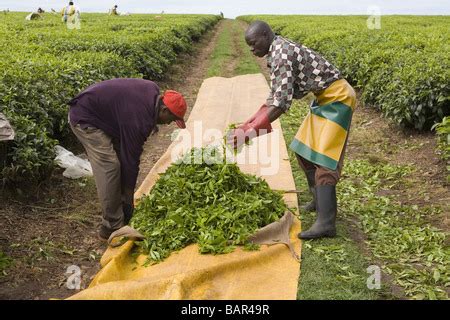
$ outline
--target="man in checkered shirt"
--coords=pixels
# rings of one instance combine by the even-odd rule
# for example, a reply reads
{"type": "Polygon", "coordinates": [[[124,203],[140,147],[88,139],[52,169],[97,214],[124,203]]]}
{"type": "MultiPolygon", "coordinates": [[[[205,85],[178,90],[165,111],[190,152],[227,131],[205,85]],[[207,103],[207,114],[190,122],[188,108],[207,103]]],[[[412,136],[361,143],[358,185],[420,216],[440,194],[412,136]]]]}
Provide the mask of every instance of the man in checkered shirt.
{"type": "Polygon", "coordinates": [[[295,153],[300,166],[305,172],[310,190],[313,195],[313,201],[302,208],[307,211],[313,211],[317,209],[317,220],[310,229],[299,234],[301,239],[310,239],[324,237],[332,237],[336,235],[335,221],[337,208],[335,186],[339,179],[351,116],[356,103],[356,96],[353,89],[341,76],[340,72],[330,63],[319,54],[304,46],[274,34],[269,25],[262,21],[255,21],[248,28],[245,35],[246,42],[250,47],[253,54],[259,57],[267,56],[267,60],[270,71],[271,89],[268,99],[258,112],[231,133],[228,138],[228,143],[238,148],[244,143],[252,138],[272,131],[271,123],[279,117],[289,109],[293,99],[301,99],[310,92],[314,93],[316,97],[315,104],[311,107],[311,111],[302,124],[291,146],[295,153]],[[328,99],[327,104],[320,104],[328,99]]]}
{"type": "Polygon", "coordinates": [[[340,73],[337,69],[321,56],[313,51],[304,46],[291,41],[280,36],[274,36],[267,55],[268,67],[270,67],[271,88],[271,92],[266,105],[281,108],[284,112],[288,110],[293,99],[301,99],[310,92],[317,92],[325,89],[332,83],[340,78],[340,73]]]}

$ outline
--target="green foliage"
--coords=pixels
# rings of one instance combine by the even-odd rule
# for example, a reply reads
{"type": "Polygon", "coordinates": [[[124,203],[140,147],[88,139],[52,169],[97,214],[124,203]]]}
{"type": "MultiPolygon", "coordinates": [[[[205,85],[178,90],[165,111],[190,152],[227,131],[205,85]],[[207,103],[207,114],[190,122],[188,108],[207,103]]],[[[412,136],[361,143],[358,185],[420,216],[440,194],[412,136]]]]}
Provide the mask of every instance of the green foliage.
{"type": "Polygon", "coordinates": [[[192,149],[190,153],[171,166],[161,176],[149,194],[141,199],[131,222],[131,226],[146,236],[145,240],[139,243],[142,252],[149,255],[149,263],[159,262],[165,258],[173,251],[179,250],[192,243],[198,243],[200,252],[218,254],[232,251],[236,245],[244,245],[249,249],[255,249],[248,242],[248,237],[260,228],[279,219],[287,209],[280,193],[271,190],[266,182],[258,177],[242,173],[236,164],[226,163],[217,149],[192,149]]]}
{"type": "Polygon", "coordinates": [[[437,124],[433,127],[436,131],[438,138],[438,149],[441,155],[441,157],[447,164],[447,172],[448,170],[447,182],[450,183],[450,117],[444,117],[443,121],[437,124]]]}
{"type": "Polygon", "coordinates": [[[446,233],[430,225],[426,220],[441,213],[440,208],[428,207],[420,207],[416,205],[403,205],[395,199],[385,196],[380,196],[378,193],[382,187],[391,189],[402,183],[402,178],[414,169],[409,167],[386,164],[374,164],[364,160],[347,161],[345,168],[345,179],[340,183],[338,199],[342,214],[349,216],[356,216],[360,219],[362,228],[368,237],[367,243],[375,257],[382,259],[385,263],[382,267],[388,273],[393,275],[396,283],[405,289],[405,294],[414,299],[449,299],[446,290],[450,281],[449,263],[450,259],[449,252],[445,249],[446,233]]]}
{"type": "Polygon", "coordinates": [[[69,30],[61,22],[59,16],[46,15],[40,21],[25,21],[22,13],[12,13],[0,16],[0,44],[2,48],[0,55],[0,111],[6,114],[15,129],[18,138],[9,144],[6,163],[0,170],[0,177],[4,183],[24,181],[37,181],[46,178],[53,168],[54,146],[57,142],[65,142],[71,133],[67,123],[68,101],[82,90],[95,82],[120,77],[136,77],[157,80],[162,78],[164,73],[179,53],[189,51],[193,42],[199,39],[204,32],[210,28],[219,20],[219,16],[207,15],[166,15],[161,19],[155,19],[154,15],[138,15],[119,17],[112,17],[102,14],[82,14],[81,30],[69,30]]]}
{"type": "Polygon", "coordinates": [[[1,250],[0,253],[0,278],[6,275],[7,275],[7,269],[13,264],[13,260],[4,253],[1,250]]]}
{"type": "Polygon", "coordinates": [[[10,164],[3,167],[1,173],[4,184],[11,180],[20,181],[26,179],[38,179],[48,176],[52,168],[54,156],[54,147],[57,141],[50,137],[46,128],[38,124],[26,116],[6,112],[6,115],[12,120],[12,124],[16,129],[15,143],[8,147],[8,152],[10,164]],[[31,173],[33,176],[27,176],[27,173],[31,173]]]}
{"type": "Polygon", "coordinates": [[[256,20],[263,20],[269,23],[277,33],[307,46],[321,53],[341,70],[345,78],[358,88],[363,88],[362,102],[381,109],[384,115],[402,126],[412,127],[420,130],[428,129],[435,123],[441,121],[443,117],[450,114],[450,64],[450,47],[449,34],[450,20],[446,17],[382,16],[380,30],[370,30],[367,26],[367,16],[325,16],[243,16],[239,18],[248,22],[256,20]]]}
{"type": "MultiPolygon", "coordinates": [[[[298,299],[303,300],[373,300],[379,298],[380,291],[370,290],[367,287],[367,262],[359,251],[357,246],[349,239],[340,237],[332,239],[323,239],[304,242],[302,248],[302,254],[305,258],[302,260],[298,299]]],[[[338,224],[338,232],[345,235],[345,228],[338,224]]],[[[305,221],[312,223],[311,219],[306,219],[302,218],[302,225],[305,221]]]]}

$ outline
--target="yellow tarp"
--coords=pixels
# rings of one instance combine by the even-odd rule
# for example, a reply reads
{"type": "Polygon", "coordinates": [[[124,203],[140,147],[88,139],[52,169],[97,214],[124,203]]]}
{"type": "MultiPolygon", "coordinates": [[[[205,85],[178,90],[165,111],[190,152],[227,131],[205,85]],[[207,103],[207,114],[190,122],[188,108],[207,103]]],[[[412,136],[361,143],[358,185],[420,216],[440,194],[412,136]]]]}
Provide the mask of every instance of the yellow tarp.
{"type": "MultiPolygon", "coordinates": [[[[294,259],[288,247],[282,244],[270,245],[262,245],[260,251],[243,251],[240,247],[230,254],[214,255],[202,255],[198,253],[197,245],[191,245],[172,255],[161,263],[147,267],[142,266],[146,259],[144,255],[139,256],[136,263],[130,252],[135,244],[131,240],[117,248],[108,248],[101,260],[102,268],[88,288],[71,297],[70,299],[296,299],[300,266],[298,261],[294,259]]],[[[226,78],[214,77],[205,80],[201,87],[194,107],[187,122],[187,129],[179,134],[197,134],[200,121],[204,133],[209,129],[219,129],[223,132],[229,123],[242,122],[258,110],[267,97],[269,90],[266,80],[262,74],[226,78]]],[[[270,159],[262,158],[239,166],[243,172],[255,174],[263,177],[273,190],[294,190],[295,186],[280,123],[277,121],[272,124],[275,132],[255,140],[268,139],[270,159]]],[[[180,142],[175,140],[153,168],[134,196],[136,200],[149,192],[158,178],[158,173],[163,173],[171,163],[173,155],[180,146],[180,142]]],[[[300,255],[300,242],[296,236],[300,229],[300,222],[296,217],[290,231],[291,242],[297,254],[300,255]]],[[[284,194],[284,200],[290,208],[297,208],[297,194],[284,194]]],[[[258,153],[258,143],[254,143],[243,151],[250,159],[258,153]]],[[[204,138],[200,145],[208,145],[208,134],[203,134],[204,138]]]]}

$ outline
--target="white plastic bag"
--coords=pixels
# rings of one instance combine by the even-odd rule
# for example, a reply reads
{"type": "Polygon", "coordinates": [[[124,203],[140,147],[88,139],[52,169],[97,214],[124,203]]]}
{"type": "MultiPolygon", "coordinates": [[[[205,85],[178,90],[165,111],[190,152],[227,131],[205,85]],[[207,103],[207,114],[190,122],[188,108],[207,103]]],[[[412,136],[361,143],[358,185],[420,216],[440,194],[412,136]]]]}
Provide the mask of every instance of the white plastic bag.
{"type": "Polygon", "coordinates": [[[14,140],[15,135],[14,131],[5,115],[2,113],[0,113],[0,141],[5,141],[14,140]]]}
{"type": "Polygon", "coordinates": [[[55,148],[56,152],[56,156],[55,160],[59,166],[67,169],[63,172],[63,176],[69,178],[73,179],[77,179],[82,177],[93,176],[91,164],[88,161],[74,155],[73,153],[58,145],[55,148]]]}

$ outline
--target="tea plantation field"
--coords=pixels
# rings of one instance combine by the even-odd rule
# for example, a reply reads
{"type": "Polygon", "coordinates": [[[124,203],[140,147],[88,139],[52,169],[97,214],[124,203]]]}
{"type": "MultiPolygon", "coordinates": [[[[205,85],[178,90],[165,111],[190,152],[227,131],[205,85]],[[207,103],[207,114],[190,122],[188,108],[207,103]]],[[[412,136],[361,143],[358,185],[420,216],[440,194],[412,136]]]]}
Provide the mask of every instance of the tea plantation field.
{"type": "Polygon", "coordinates": [[[102,14],[81,14],[81,29],[69,29],[62,23],[60,15],[44,14],[43,20],[25,21],[25,13],[0,13],[0,105],[0,110],[9,118],[16,130],[16,139],[9,144],[0,171],[0,179],[4,182],[17,182],[25,178],[29,181],[45,178],[53,168],[54,148],[55,144],[71,135],[67,123],[67,102],[82,89],[98,81],[119,77],[141,77],[153,80],[159,80],[180,53],[189,51],[193,43],[218,22],[220,17],[212,15],[168,15],[158,16],[145,14],[115,17],[102,14]]]}

